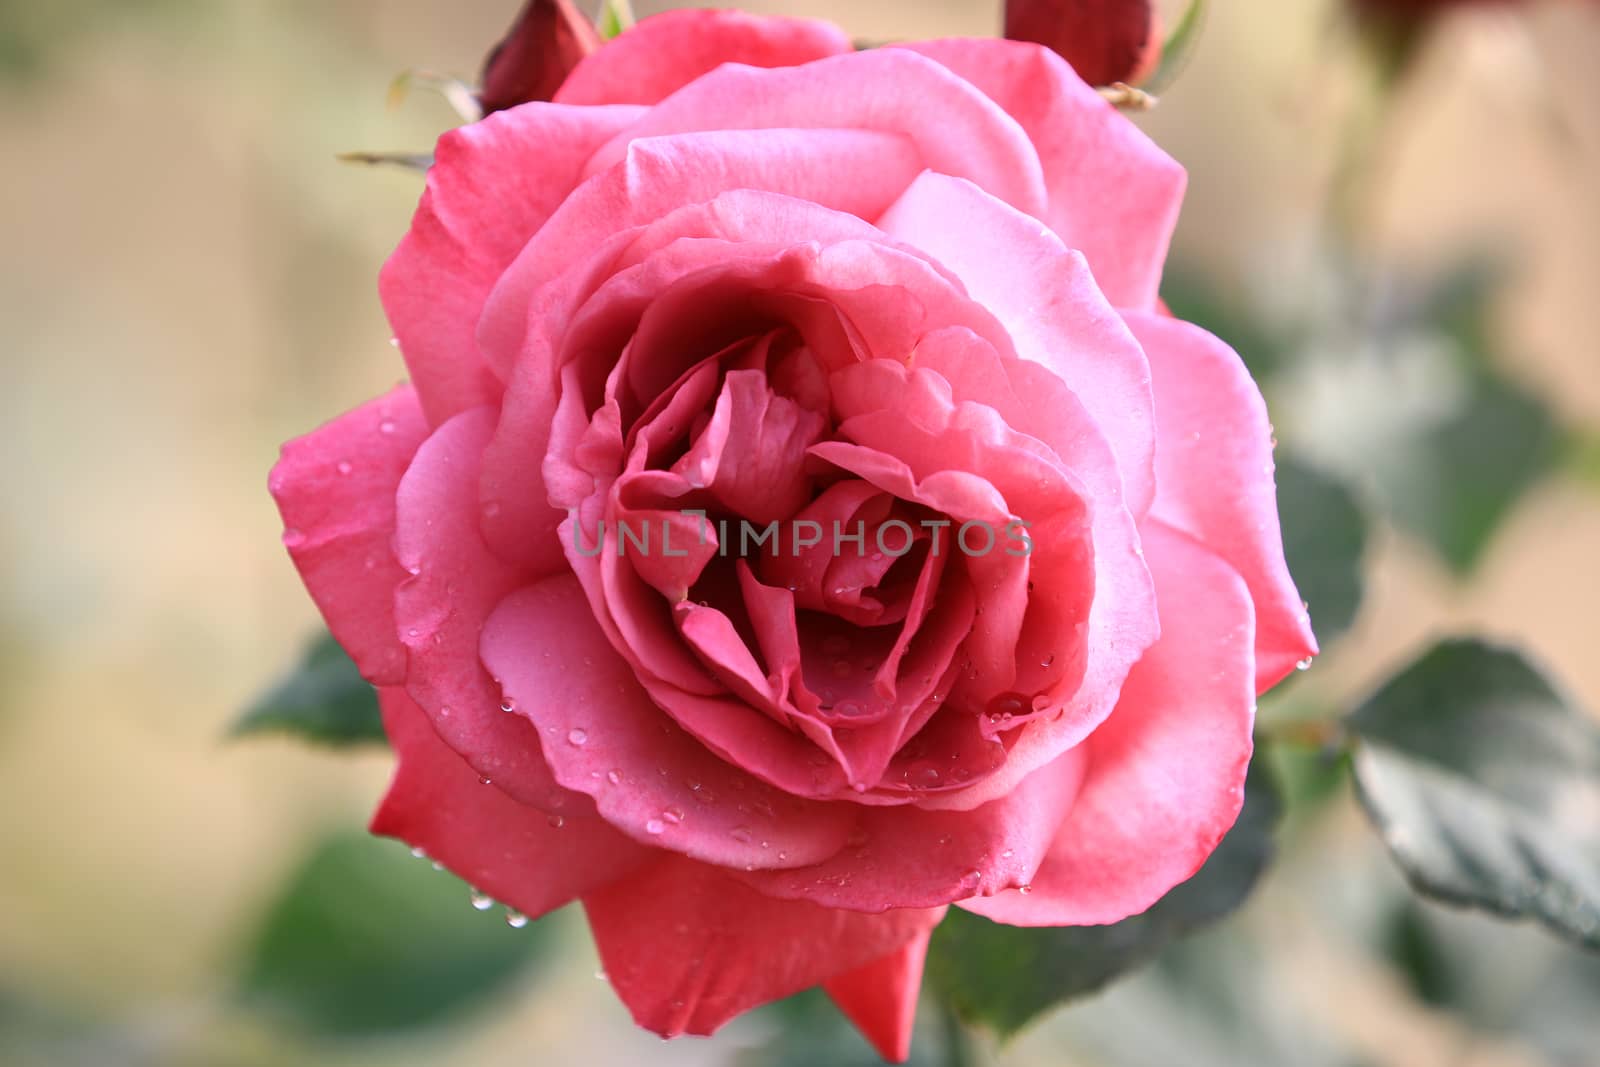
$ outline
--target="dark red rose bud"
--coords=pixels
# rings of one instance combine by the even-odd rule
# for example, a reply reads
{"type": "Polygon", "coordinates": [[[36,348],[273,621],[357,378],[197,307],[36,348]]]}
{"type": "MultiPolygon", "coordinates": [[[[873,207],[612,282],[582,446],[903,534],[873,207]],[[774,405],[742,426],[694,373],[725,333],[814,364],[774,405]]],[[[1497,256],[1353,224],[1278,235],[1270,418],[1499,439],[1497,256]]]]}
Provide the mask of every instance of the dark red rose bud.
{"type": "Polygon", "coordinates": [[[549,101],[573,68],[603,43],[594,25],[567,0],[528,0],[507,35],[490,53],[484,67],[479,100],[485,114],[533,101],[549,101]]]}
{"type": "Polygon", "coordinates": [[[1154,0],[1007,0],[1005,7],[1005,36],[1010,39],[1035,42],[1050,48],[1066,59],[1083,79],[1091,85],[1103,86],[1118,82],[1135,84],[1153,72],[1161,53],[1160,26],[1154,0]]]}

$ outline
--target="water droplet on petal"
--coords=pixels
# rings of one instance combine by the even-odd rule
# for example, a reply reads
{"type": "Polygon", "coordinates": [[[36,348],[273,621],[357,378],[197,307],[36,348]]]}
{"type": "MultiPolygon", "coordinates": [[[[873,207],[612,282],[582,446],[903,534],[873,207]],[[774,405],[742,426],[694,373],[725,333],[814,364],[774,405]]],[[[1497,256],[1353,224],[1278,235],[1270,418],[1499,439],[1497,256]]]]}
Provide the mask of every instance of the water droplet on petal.
{"type": "Polygon", "coordinates": [[[1017,887],[1020,894],[1027,895],[1032,893],[1033,887],[1029,884],[1024,884],[1017,887]]]}
{"type": "Polygon", "coordinates": [[[508,909],[505,918],[507,925],[514,929],[521,929],[527,926],[530,920],[527,915],[512,909],[508,909]]]}
{"type": "Polygon", "coordinates": [[[396,430],[396,423],[391,419],[386,418],[381,420],[378,427],[380,432],[386,435],[393,434],[396,430]]]}
{"type": "Polygon", "coordinates": [[[983,876],[981,871],[977,869],[970,869],[962,875],[960,882],[961,887],[966,890],[974,890],[981,884],[983,876]]]}
{"type": "Polygon", "coordinates": [[[662,812],[661,819],[669,825],[677,825],[682,822],[684,816],[682,811],[675,807],[669,807],[662,812]]]}
{"type": "Polygon", "coordinates": [[[1314,661],[1314,657],[1307,657],[1297,662],[1296,666],[1297,670],[1304,671],[1310,669],[1314,661]]]}
{"type": "Polygon", "coordinates": [[[572,728],[567,735],[567,739],[570,744],[576,747],[582,747],[587,741],[588,737],[586,731],[581,728],[572,728]]]}
{"type": "Polygon", "coordinates": [[[749,843],[752,839],[752,833],[748,828],[740,826],[735,828],[730,832],[730,836],[736,841],[740,843],[749,843]]]}
{"type": "Polygon", "coordinates": [[[564,825],[564,817],[557,814],[553,814],[547,817],[547,822],[549,826],[556,829],[561,829],[564,825]]]}
{"type": "Polygon", "coordinates": [[[413,858],[422,859],[426,859],[427,855],[426,850],[419,846],[411,848],[410,853],[413,858]]]}
{"type": "Polygon", "coordinates": [[[480,775],[478,779],[480,785],[488,786],[492,784],[492,779],[488,776],[480,775]]]}
{"type": "Polygon", "coordinates": [[[505,713],[513,713],[516,709],[514,703],[510,701],[503,701],[500,706],[500,710],[505,713]]]}
{"type": "Polygon", "coordinates": [[[480,911],[486,911],[493,907],[495,902],[493,898],[474,888],[469,889],[471,905],[474,909],[480,911]]]}
{"type": "Polygon", "coordinates": [[[348,461],[341,461],[337,462],[336,469],[340,475],[348,476],[353,471],[353,465],[348,461]]]}
{"type": "Polygon", "coordinates": [[[620,784],[622,780],[622,773],[617,769],[613,769],[608,771],[606,776],[608,781],[614,785],[620,784]]]}
{"type": "Polygon", "coordinates": [[[655,818],[651,818],[645,822],[645,831],[652,836],[659,835],[664,832],[666,825],[661,819],[655,818]]]}

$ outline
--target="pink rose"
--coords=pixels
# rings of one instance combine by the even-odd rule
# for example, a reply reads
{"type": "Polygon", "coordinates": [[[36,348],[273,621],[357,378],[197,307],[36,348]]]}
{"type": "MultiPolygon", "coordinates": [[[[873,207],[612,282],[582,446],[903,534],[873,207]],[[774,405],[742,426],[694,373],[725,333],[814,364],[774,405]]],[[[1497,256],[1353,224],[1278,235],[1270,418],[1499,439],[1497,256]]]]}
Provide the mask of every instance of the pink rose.
{"type": "Polygon", "coordinates": [[[611,982],[641,1024],[662,1034],[708,1033],[746,1009],[820,983],[889,1057],[904,1057],[928,935],[950,903],[1018,925],[1098,924],[1139,913],[1196,870],[1237,816],[1257,695],[1315,650],[1305,611],[1282,561],[1268,419],[1257,388],[1226,344],[1159,311],[1156,290],[1184,184],[1184,172],[1044,47],[996,40],[945,40],[857,53],[834,26],[690,9],[649,19],[582,61],[551,103],[522,105],[443,136],[412,229],[383,271],[380,290],[413,381],[288,445],[272,477],[291,554],[332,630],[379,691],[400,768],[372,828],[415,844],[483,891],[532,916],[581,898],[611,982]]]}

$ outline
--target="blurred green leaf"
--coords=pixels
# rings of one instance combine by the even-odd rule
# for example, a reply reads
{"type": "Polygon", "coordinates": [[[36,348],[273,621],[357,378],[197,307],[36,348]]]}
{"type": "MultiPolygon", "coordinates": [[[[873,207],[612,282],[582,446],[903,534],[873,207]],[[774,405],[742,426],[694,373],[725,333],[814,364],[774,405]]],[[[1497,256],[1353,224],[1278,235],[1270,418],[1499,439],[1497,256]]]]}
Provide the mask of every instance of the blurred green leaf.
{"type": "Polygon", "coordinates": [[[1519,1042],[1540,1050],[1551,1064],[1591,1064],[1595,1041],[1594,1006],[1600,1002],[1600,957],[1542,935],[1533,928],[1497,922],[1484,914],[1441,907],[1416,896],[1400,900],[1383,928],[1385,952],[1420,1002],[1455,1015],[1461,1024],[1477,1033],[1515,1036],[1519,1042]]]}
{"type": "Polygon", "coordinates": [[[1362,596],[1362,564],[1367,542],[1366,518],[1351,492],[1339,480],[1290,456],[1280,455],[1277,461],[1277,493],[1285,556],[1302,598],[1309,604],[1313,629],[1324,651],[1353,624],[1362,596]]]}
{"type": "Polygon", "coordinates": [[[1208,0],[1190,0],[1183,14],[1163,42],[1161,56],[1158,67],[1141,86],[1149,93],[1159,95],[1173,84],[1186,68],[1198,45],[1206,21],[1208,0]]]}
{"type": "Polygon", "coordinates": [[[411,857],[400,844],[363,835],[343,834],[324,840],[288,879],[261,920],[240,972],[239,992],[246,1005],[312,1034],[339,1037],[367,1037],[441,1023],[491,999],[526,968],[549,931],[545,922],[519,930],[470,906],[468,892],[459,880],[411,857]]]}
{"type": "Polygon", "coordinates": [[[1417,891],[1449,903],[1481,908],[1509,918],[1534,917],[1561,935],[1592,948],[1600,948],[1600,726],[1564,701],[1538,672],[1515,652],[1471,640],[1451,640],[1435,646],[1355,711],[1347,722],[1358,741],[1353,760],[1358,794],[1394,859],[1417,891]]]}
{"type": "Polygon", "coordinates": [[[1560,432],[1544,405],[1536,398],[1485,368],[1469,375],[1466,402],[1456,413],[1396,446],[1372,473],[1386,508],[1398,524],[1425,538],[1457,573],[1467,574],[1476,564],[1498,526],[1521,496],[1550,469],[1559,452],[1560,432]]]}
{"type": "Polygon", "coordinates": [[[386,740],[375,690],[360,675],[354,663],[328,632],[321,632],[308,643],[299,662],[266,693],[255,701],[232,727],[231,734],[238,736],[270,732],[288,733],[319,743],[340,746],[369,742],[382,743],[386,740]]]}
{"type": "Polygon", "coordinates": [[[1273,832],[1282,810],[1279,794],[1262,749],[1258,749],[1247,778],[1244,807],[1237,821],[1202,869],[1142,914],[1108,926],[1045,928],[1020,928],[996,923],[954,908],[935,931],[927,967],[929,982],[963,1019],[989,1025],[1008,1037],[1057,1004],[1098,990],[1126,972],[1150,962],[1174,939],[1227,916],[1245,900],[1274,853],[1273,832]]]}

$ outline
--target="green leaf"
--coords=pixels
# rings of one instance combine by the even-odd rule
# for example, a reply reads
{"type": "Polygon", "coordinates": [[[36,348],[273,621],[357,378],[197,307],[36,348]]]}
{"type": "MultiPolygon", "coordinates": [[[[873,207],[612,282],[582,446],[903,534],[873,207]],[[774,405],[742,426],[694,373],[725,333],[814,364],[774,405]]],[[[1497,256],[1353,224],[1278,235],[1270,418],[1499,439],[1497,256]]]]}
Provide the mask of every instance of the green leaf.
{"type": "Polygon", "coordinates": [[[1538,919],[1553,931],[1588,947],[1600,949],[1600,726],[1570,705],[1518,653],[1472,640],[1453,640],[1436,645],[1353,713],[1348,723],[1357,741],[1353,763],[1358,794],[1391,854],[1416,890],[1448,903],[1481,908],[1505,917],[1538,919]]]}
{"type": "Polygon", "coordinates": [[[1273,830],[1282,811],[1276,785],[1266,767],[1265,751],[1258,750],[1246,782],[1246,801],[1240,817],[1202,869],[1144,913],[1106,927],[1019,928],[995,923],[954,908],[935,931],[926,968],[929,981],[964,1020],[989,1025],[1007,1037],[1059,1003],[1096,991],[1133,968],[1149,963],[1173,940],[1226,916],[1245,900],[1274,853],[1273,830]]]}
{"type": "Polygon", "coordinates": [[[601,38],[611,40],[634,25],[636,20],[629,0],[603,0],[598,27],[601,38]]]}
{"type": "Polygon", "coordinates": [[[299,663],[250,706],[230,731],[235,736],[282,731],[328,745],[343,746],[367,742],[383,743],[385,738],[375,689],[361,677],[355,665],[331,636],[323,631],[307,645],[299,663]]]}
{"type": "Polygon", "coordinates": [[[469,893],[459,880],[411,857],[399,843],[346,833],[323,841],[289,878],[261,920],[241,970],[238,990],[244,1002],[267,1016],[316,1035],[353,1038],[430,1025],[455,1017],[507,986],[529,963],[538,943],[549,935],[543,922],[520,930],[469,905],[469,893]]]}
{"type": "Polygon", "coordinates": [[[1163,43],[1160,62],[1155,72],[1141,86],[1148,92],[1158,95],[1176,81],[1188,64],[1197,46],[1206,20],[1207,10],[1207,0],[1191,0],[1187,8],[1163,43]]]}
{"type": "Polygon", "coordinates": [[[1287,455],[1278,457],[1276,479],[1285,555],[1301,596],[1310,606],[1311,621],[1320,646],[1325,650],[1353,624],[1362,596],[1362,564],[1367,542],[1367,519],[1350,491],[1338,480],[1287,455]]]}
{"type": "Polygon", "coordinates": [[[1487,369],[1480,368],[1467,375],[1465,402],[1448,417],[1394,448],[1373,472],[1387,508],[1398,524],[1425,538],[1459,575],[1472,571],[1500,523],[1520,497],[1551,468],[1560,451],[1561,434],[1541,401],[1487,369]]]}

